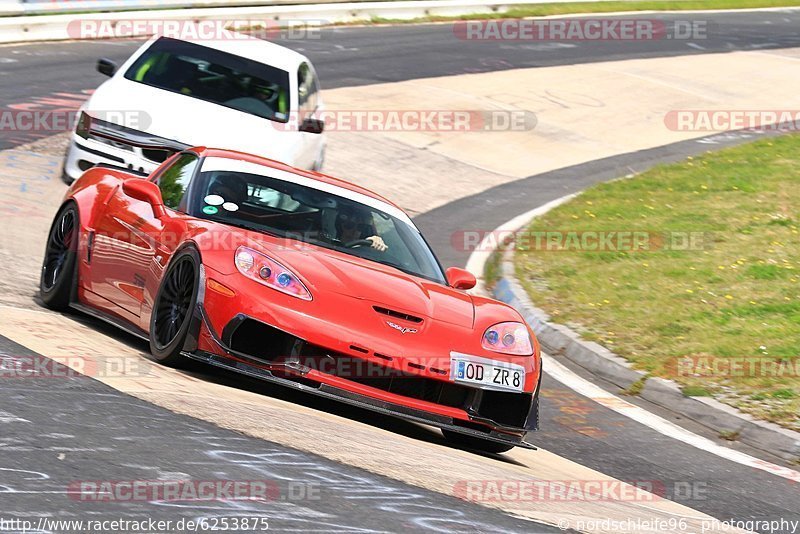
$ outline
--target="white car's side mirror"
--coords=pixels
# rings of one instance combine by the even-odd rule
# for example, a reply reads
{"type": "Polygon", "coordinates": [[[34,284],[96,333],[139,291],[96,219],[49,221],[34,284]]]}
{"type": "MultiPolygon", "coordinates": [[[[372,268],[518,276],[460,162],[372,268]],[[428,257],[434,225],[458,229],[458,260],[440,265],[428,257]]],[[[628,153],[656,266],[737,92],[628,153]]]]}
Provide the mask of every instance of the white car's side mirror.
{"type": "Polygon", "coordinates": [[[301,123],[299,127],[299,131],[304,132],[319,134],[324,131],[324,121],[318,119],[310,118],[305,118],[301,123]]]}

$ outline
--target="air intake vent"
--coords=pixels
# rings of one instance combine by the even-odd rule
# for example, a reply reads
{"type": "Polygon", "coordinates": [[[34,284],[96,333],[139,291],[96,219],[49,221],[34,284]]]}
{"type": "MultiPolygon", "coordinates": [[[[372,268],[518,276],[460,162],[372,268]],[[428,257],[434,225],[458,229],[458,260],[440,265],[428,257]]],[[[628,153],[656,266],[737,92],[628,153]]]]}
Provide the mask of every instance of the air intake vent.
{"type": "Polygon", "coordinates": [[[373,308],[376,312],[392,317],[405,320],[414,323],[420,323],[424,320],[422,318],[411,315],[386,308],[377,306],[373,306],[373,308]]]}

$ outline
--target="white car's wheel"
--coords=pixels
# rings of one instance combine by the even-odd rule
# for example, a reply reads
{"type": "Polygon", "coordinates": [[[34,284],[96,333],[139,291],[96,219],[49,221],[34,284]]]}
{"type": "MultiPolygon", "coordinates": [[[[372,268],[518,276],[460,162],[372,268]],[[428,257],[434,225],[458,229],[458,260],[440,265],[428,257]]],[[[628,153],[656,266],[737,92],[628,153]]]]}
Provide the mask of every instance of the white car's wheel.
{"type": "Polygon", "coordinates": [[[72,143],[70,143],[66,150],[63,161],[61,169],[61,180],[69,186],[74,182],[74,178],[70,177],[66,170],[67,165],[70,151],[71,149],[72,143]]]}

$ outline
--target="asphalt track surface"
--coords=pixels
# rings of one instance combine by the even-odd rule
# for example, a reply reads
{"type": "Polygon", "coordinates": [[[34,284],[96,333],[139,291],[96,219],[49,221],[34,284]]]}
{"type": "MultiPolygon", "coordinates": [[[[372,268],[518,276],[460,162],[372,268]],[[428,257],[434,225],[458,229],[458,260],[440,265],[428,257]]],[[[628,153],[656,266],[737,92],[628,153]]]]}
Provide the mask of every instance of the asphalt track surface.
{"type": "MultiPolygon", "coordinates": [[[[243,436],[137,401],[86,378],[60,383],[5,385],[0,392],[3,409],[26,422],[10,419],[1,426],[0,450],[12,451],[30,473],[9,471],[0,478],[0,485],[33,492],[3,497],[2,509],[32,515],[87,512],[86,503],[58,500],[38,491],[63,490],[65,479],[147,479],[148,457],[159,457],[177,473],[232,479],[267,478],[313,480],[319,469],[330,469],[352,482],[324,487],[318,511],[314,502],[303,501],[302,512],[293,515],[280,505],[258,510],[273,519],[275,528],[301,528],[327,521],[333,526],[373,529],[425,529],[434,509],[452,512],[451,526],[468,530],[551,531],[546,528],[499,513],[302,453],[243,436]],[[372,508],[354,507],[347,493],[359,485],[378,488],[372,508]],[[95,449],[77,464],[59,465],[56,453],[64,447],[95,449]],[[388,494],[411,494],[428,509],[385,506],[388,494]],[[233,460],[211,456],[210,451],[231,451],[233,460]],[[99,459],[96,452],[107,449],[108,458],[99,459]],[[334,517],[314,516],[314,512],[333,513],[334,517]],[[275,462],[270,455],[289,460],[275,462]]],[[[303,50],[316,64],[325,87],[339,87],[463,73],[623,59],[800,46],[800,12],[785,11],[764,13],[675,15],[662,18],[708,22],[708,38],[690,45],[685,41],[570,43],[568,47],[544,43],[464,42],[454,38],[450,25],[434,25],[324,30],[320,40],[286,42],[288,46],[303,50]]],[[[535,440],[559,455],[622,480],[659,480],[669,489],[686,480],[701,484],[703,495],[670,495],[672,499],[720,519],[799,519],[800,489],[789,481],[727,461],[669,438],[587,400],[545,376],[542,428],[535,440]],[[576,405],[587,408],[581,419],[570,415],[576,405]]],[[[448,244],[452,232],[470,227],[493,228],[515,215],[591,184],[749,139],[742,135],[725,135],[701,142],[691,141],[601,160],[527,178],[446,205],[415,218],[445,265],[463,265],[467,257],[448,244]]],[[[69,98],[52,95],[76,95],[104,81],[92,68],[98,55],[122,61],[139,43],[128,41],[18,45],[0,48],[0,106],[34,103],[57,108],[69,98]]],[[[200,510],[166,506],[161,517],[170,518],[221,514],[232,510],[200,510]]],[[[384,426],[370,415],[350,407],[319,407],[337,414],[384,426]]],[[[707,431],[649,405],[652,410],[713,440],[707,431]]],[[[8,148],[29,140],[2,134],[0,148],[8,148]]],[[[120,507],[119,514],[154,514],[129,503],[120,507]]],[[[25,355],[24,348],[3,341],[0,352],[25,355]]],[[[737,449],[781,463],[736,443],[737,449]]],[[[397,431],[406,433],[406,427],[398,423],[397,431]]],[[[223,374],[212,379],[228,381],[223,374]]]]}
{"type": "MultiPolygon", "coordinates": [[[[498,510],[479,507],[453,497],[420,489],[353,467],[221,429],[209,423],[174,413],[128,396],[94,380],[80,375],[68,379],[32,380],[23,377],[3,380],[0,449],[0,457],[13,458],[13,463],[2,462],[0,470],[0,517],[31,518],[38,532],[74,530],[66,527],[57,528],[55,521],[104,519],[172,521],[172,527],[161,531],[192,531],[178,528],[178,521],[230,518],[264,518],[274,531],[362,532],[449,530],[453,531],[556,532],[560,530],[514,518],[498,510]],[[190,477],[198,481],[273,481],[263,501],[164,501],[159,503],[103,500],[89,501],[77,498],[80,481],[183,480],[190,477]],[[40,525],[40,517],[54,520],[40,525]],[[64,491],[75,491],[65,499],[64,491]]],[[[37,358],[36,354],[14,343],[0,338],[0,357],[37,358]]]]}
{"type": "MultiPolygon", "coordinates": [[[[451,24],[412,25],[388,27],[360,27],[324,29],[312,39],[280,40],[281,44],[302,52],[311,58],[317,68],[323,89],[381,83],[440,76],[640,58],[647,58],[732,51],[800,47],[800,11],[787,11],[708,15],[704,14],[640,15],[644,18],[664,20],[667,26],[697,21],[705,31],[705,37],[692,40],[561,42],[535,42],[467,41],[456,38],[451,24]]],[[[98,86],[105,78],[94,70],[96,59],[102,56],[121,63],[140,45],[141,40],[95,41],[9,45],[0,47],[0,109],[56,109],[77,107],[81,94],[98,86]]],[[[9,148],[53,132],[25,132],[19,135],[4,131],[0,135],[0,149],[9,148]]]]}

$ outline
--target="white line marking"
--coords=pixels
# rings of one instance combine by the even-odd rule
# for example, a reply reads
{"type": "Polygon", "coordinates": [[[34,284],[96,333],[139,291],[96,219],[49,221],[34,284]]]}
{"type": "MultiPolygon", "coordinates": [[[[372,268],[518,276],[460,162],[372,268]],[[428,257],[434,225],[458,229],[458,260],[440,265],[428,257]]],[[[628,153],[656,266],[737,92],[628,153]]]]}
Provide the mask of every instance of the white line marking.
{"type": "Polygon", "coordinates": [[[15,415],[5,411],[0,411],[0,424],[5,424],[9,423],[18,422],[30,423],[30,421],[26,419],[18,417],[15,415]]]}
{"type": "Polygon", "coordinates": [[[543,355],[543,366],[549,375],[584,396],[615,412],[627,417],[662,434],[702,450],[743,465],[751,467],[800,483],[800,472],[759,459],[738,451],[721,446],[708,439],[693,433],[642,408],[619,398],[577,375],[550,356],[543,355]]]}
{"type": "MultiPolygon", "coordinates": [[[[617,413],[627,417],[664,435],[682,442],[704,451],[740,464],[764,471],[777,476],[800,483],[800,472],[762,460],[738,451],[721,446],[711,440],[695,434],[640,407],[630,403],[608,392],[574,373],[551,357],[542,353],[543,367],[546,373],[574,391],[617,413]]],[[[577,196],[579,192],[559,198],[527,212],[501,225],[491,234],[487,236],[470,256],[465,268],[480,279],[476,291],[483,291],[480,277],[484,271],[484,266],[497,243],[497,234],[501,232],[514,232],[528,225],[533,218],[541,215],[577,196]]]]}
{"type": "Polygon", "coordinates": [[[539,207],[522,214],[503,224],[498,227],[484,238],[468,259],[465,269],[474,274],[478,280],[478,283],[472,292],[478,294],[486,294],[483,280],[484,266],[496,247],[498,235],[501,235],[506,232],[514,232],[527,225],[529,221],[535,217],[542,215],[548,211],[574,198],[578,194],[570,194],[551,201],[539,207]]]}

